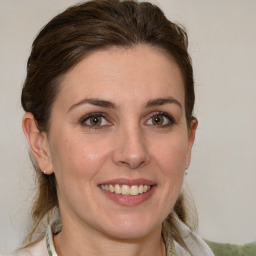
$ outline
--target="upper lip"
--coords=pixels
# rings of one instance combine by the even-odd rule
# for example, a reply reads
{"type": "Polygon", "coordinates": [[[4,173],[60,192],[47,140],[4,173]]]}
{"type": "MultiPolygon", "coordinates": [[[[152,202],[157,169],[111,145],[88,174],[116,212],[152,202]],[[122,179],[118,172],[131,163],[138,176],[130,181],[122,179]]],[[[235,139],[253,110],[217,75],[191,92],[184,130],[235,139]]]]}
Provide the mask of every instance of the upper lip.
{"type": "Polygon", "coordinates": [[[120,178],[116,178],[118,179],[113,179],[101,182],[99,185],[114,185],[112,184],[127,185],[131,186],[134,185],[151,185],[149,186],[157,185],[154,182],[147,179],[139,178],[141,179],[134,179],[120,178]]]}

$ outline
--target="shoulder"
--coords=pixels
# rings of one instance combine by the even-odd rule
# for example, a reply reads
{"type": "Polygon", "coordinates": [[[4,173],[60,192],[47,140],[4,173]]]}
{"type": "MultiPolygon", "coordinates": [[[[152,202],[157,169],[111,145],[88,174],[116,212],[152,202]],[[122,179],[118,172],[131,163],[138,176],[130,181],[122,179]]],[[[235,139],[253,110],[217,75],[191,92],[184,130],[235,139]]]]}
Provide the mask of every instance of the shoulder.
{"type": "Polygon", "coordinates": [[[256,242],[243,245],[237,245],[226,243],[217,243],[206,240],[205,241],[212,250],[213,251],[215,256],[255,256],[256,254],[256,242]]]}
{"type": "Polygon", "coordinates": [[[207,244],[197,233],[193,231],[184,223],[178,220],[179,228],[179,233],[183,240],[185,246],[182,245],[174,239],[170,238],[172,237],[171,232],[172,227],[168,221],[163,222],[163,236],[167,246],[167,250],[169,248],[174,248],[175,253],[169,253],[169,255],[187,256],[190,255],[187,250],[189,250],[192,255],[199,256],[214,256],[214,255],[210,248],[207,244]],[[173,241],[173,245],[170,244],[170,241],[173,241]]]}
{"type": "Polygon", "coordinates": [[[0,254],[0,256],[48,256],[47,248],[46,246],[46,242],[45,238],[44,238],[32,246],[30,246],[30,247],[18,250],[12,254],[0,254]]]}

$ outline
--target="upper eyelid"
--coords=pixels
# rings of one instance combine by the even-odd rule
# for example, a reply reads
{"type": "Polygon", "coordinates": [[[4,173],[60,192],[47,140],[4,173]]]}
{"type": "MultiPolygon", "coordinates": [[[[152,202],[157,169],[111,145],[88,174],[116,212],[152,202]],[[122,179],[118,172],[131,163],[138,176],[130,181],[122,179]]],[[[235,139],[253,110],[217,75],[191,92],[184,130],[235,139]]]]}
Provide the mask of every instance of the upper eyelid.
{"type": "Polygon", "coordinates": [[[96,116],[100,116],[106,118],[107,118],[107,115],[105,113],[101,112],[91,112],[93,113],[89,113],[84,115],[80,118],[80,120],[84,120],[84,119],[96,116]]]}
{"type": "Polygon", "coordinates": [[[153,116],[160,115],[165,116],[173,120],[175,120],[175,118],[173,117],[174,116],[166,112],[162,111],[156,111],[154,112],[149,114],[149,118],[152,118],[153,116]]]}
{"type": "Polygon", "coordinates": [[[100,117],[104,118],[109,122],[110,122],[106,114],[101,112],[94,112],[92,113],[91,113],[84,115],[79,119],[79,123],[83,123],[89,119],[89,118],[94,117],[100,117]]]}
{"type": "MultiPolygon", "coordinates": [[[[98,116],[105,118],[108,122],[111,122],[111,119],[107,113],[103,112],[93,112],[86,114],[82,116],[79,120],[80,123],[84,122],[91,117],[98,116]]],[[[176,121],[174,117],[170,114],[166,112],[162,111],[155,111],[150,113],[146,115],[145,115],[143,119],[144,119],[145,117],[146,121],[153,117],[157,115],[161,115],[165,116],[165,117],[170,119],[171,121],[175,123],[176,121]]]]}
{"type": "MultiPolygon", "coordinates": [[[[156,112],[150,115],[149,118],[146,119],[145,123],[149,121],[152,117],[159,115],[161,115],[168,119],[169,120],[169,124],[161,125],[155,127],[162,128],[163,128],[177,124],[176,123],[176,119],[173,117],[174,116],[165,112],[159,111],[161,112],[157,111],[159,112],[156,112]]],[[[151,126],[156,126],[154,125],[148,125],[151,126]]]]}

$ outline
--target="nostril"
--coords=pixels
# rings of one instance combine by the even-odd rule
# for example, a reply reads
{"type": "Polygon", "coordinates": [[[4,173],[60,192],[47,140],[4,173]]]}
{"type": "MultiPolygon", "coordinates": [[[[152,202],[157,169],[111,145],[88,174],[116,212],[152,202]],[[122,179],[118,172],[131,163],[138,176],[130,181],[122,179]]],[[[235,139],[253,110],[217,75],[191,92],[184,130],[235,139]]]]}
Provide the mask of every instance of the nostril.
{"type": "Polygon", "coordinates": [[[144,165],[148,162],[149,158],[148,152],[147,149],[148,149],[144,139],[143,134],[134,132],[134,129],[129,132],[127,130],[130,130],[126,126],[126,130],[119,134],[118,139],[115,144],[113,151],[112,159],[115,164],[126,166],[132,169],[135,169],[144,165]]]}
{"type": "Polygon", "coordinates": [[[132,169],[136,169],[142,166],[147,162],[143,160],[144,161],[136,161],[132,160],[134,161],[120,161],[116,163],[119,165],[121,165],[126,166],[132,169]]]}

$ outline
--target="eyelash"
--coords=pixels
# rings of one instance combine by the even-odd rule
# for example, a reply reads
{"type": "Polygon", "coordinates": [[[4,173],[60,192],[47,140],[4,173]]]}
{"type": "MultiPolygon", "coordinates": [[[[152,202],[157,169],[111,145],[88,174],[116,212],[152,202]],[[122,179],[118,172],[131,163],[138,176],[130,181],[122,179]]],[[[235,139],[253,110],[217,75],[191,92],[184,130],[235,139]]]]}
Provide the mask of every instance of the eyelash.
{"type": "MultiPolygon", "coordinates": [[[[101,112],[96,112],[94,113],[90,113],[82,117],[79,121],[80,124],[90,129],[100,129],[105,126],[109,126],[112,124],[98,125],[90,125],[86,124],[87,121],[91,119],[89,118],[100,118],[98,117],[105,119],[108,124],[109,122],[106,114],[101,112]]],[[[166,128],[176,124],[176,122],[174,118],[170,115],[164,112],[154,112],[150,117],[146,122],[146,123],[153,118],[159,116],[161,116],[168,119],[168,123],[163,125],[151,124],[147,126],[152,126],[156,128],[166,128]]]]}
{"type": "Polygon", "coordinates": [[[99,129],[103,127],[104,126],[109,126],[107,125],[88,125],[87,126],[86,121],[90,120],[90,118],[104,118],[108,123],[107,117],[104,113],[100,112],[96,112],[94,113],[90,113],[82,117],[79,121],[81,125],[86,127],[90,129],[99,129]]]}
{"type": "Polygon", "coordinates": [[[149,120],[153,120],[151,119],[158,116],[161,116],[168,119],[168,123],[163,125],[156,125],[152,124],[151,126],[154,126],[156,128],[167,128],[175,124],[176,124],[176,123],[175,119],[171,115],[164,112],[157,112],[153,114],[152,114],[148,120],[147,119],[147,123],[149,120]]]}

